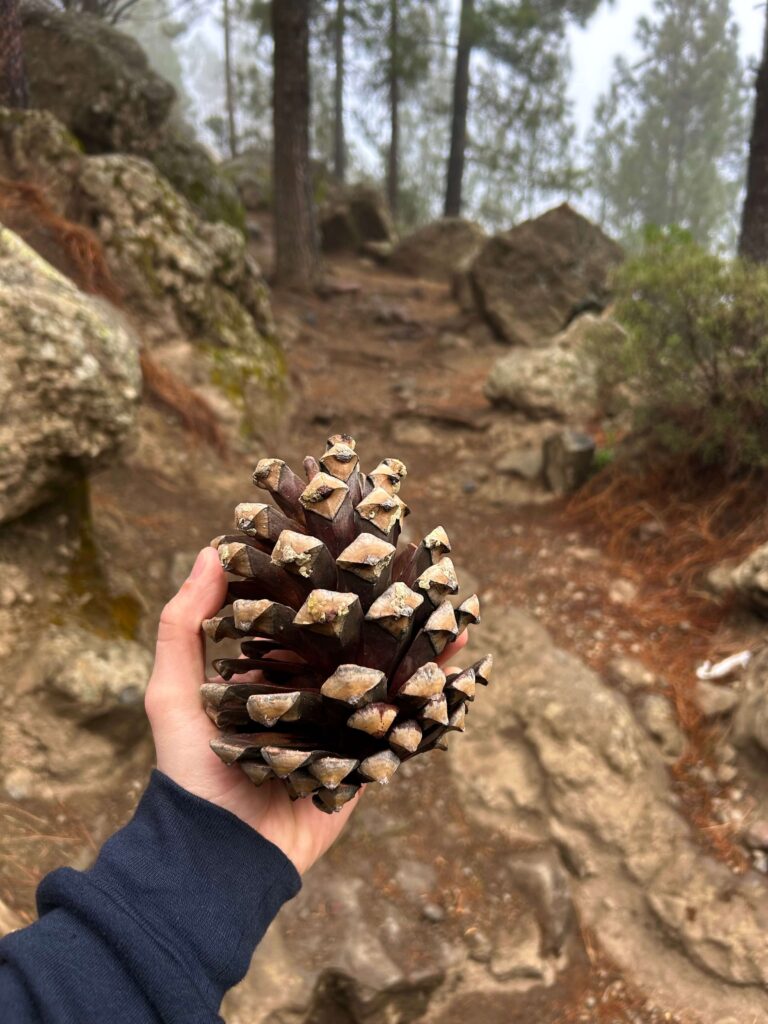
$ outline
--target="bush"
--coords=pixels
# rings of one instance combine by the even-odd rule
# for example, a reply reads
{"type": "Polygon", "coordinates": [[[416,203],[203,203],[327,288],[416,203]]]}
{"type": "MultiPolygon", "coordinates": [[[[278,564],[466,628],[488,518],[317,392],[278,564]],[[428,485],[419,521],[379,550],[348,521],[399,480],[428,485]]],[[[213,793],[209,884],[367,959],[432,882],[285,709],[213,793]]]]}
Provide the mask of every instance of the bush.
{"type": "Polygon", "coordinates": [[[768,268],[710,254],[679,229],[649,230],[643,251],[626,262],[615,274],[616,318],[625,330],[624,336],[595,336],[590,343],[591,355],[597,361],[602,394],[614,405],[621,396],[634,410],[636,425],[668,451],[707,463],[720,462],[730,469],[768,466],[768,268]]]}

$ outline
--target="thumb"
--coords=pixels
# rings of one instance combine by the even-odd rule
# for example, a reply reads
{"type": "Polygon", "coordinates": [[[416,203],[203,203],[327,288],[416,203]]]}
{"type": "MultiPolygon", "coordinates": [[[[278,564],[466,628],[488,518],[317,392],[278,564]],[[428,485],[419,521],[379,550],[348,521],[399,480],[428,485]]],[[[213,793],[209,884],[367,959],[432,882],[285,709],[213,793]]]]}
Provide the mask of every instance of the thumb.
{"type": "Polygon", "coordinates": [[[174,687],[177,699],[187,689],[197,694],[204,672],[204,649],[200,628],[202,620],[215,614],[223,605],[227,588],[226,578],[215,549],[207,547],[199,553],[189,576],[173,599],[163,609],[159,624],[153,678],[155,684],[167,682],[174,687]]]}

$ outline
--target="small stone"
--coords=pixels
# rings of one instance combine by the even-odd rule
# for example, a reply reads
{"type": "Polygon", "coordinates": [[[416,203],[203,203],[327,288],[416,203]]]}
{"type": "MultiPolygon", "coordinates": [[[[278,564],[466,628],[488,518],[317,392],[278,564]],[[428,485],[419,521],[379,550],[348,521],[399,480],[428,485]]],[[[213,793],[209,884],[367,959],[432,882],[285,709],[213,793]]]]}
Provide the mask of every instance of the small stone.
{"type": "Polygon", "coordinates": [[[427,902],[422,906],[421,913],[423,918],[431,923],[439,923],[443,921],[445,917],[445,910],[437,904],[432,902],[427,902]]]}
{"type": "Polygon", "coordinates": [[[557,494],[568,494],[578,489],[588,478],[592,470],[595,448],[594,439],[585,434],[567,429],[554,434],[545,440],[543,450],[543,470],[544,478],[550,490],[557,494]]]}
{"type": "Polygon", "coordinates": [[[478,488],[478,484],[476,480],[472,479],[468,479],[463,482],[462,487],[463,492],[467,494],[472,494],[476,492],[478,488]]]}
{"type": "Polygon", "coordinates": [[[731,743],[722,743],[718,748],[717,755],[721,763],[726,764],[730,764],[734,763],[737,757],[737,750],[731,743]]]}
{"type": "Polygon", "coordinates": [[[411,860],[403,860],[399,865],[394,878],[395,882],[406,895],[414,897],[424,897],[437,887],[437,876],[433,866],[419,861],[411,860]]]}
{"type": "Polygon", "coordinates": [[[636,600],[638,593],[638,588],[631,580],[619,579],[612,583],[609,589],[608,596],[611,603],[618,605],[628,605],[632,603],[636,600]]]}
{"type": "Polygon", "coordinates": [[[757,849],[768,850],[768,820],[760,819],[750,823],[744,834],[744,841],[750,848],[757,849]]]}
{"type": "Polygon", "coordinates": [[[495,949],[490,964],[490,972],[498,981],[506,981],[516,979],[535,979],[549,985],[552,980],[552,969],[540,955],[540,935],[538,925],[532,916],[526,914],[523,918],[513,923],[509,931],[505,931],[495,949]]]}
{"type": "Polygon", "coordinates": [[[538,479],[542,473],[543,457],[541,451],[533,448],[521,448],[504,453],[495,464],[495,469],[499,474],[513,476],[532,481],[538,479]]]}
{"type": "Polygon", "coordinates": [[[0,607],[9,608],[15,604],[18,596],[16,591],[11,585],[4,585],[0,591],[0,607]]]}
{"type": "Polygon", "coordinates": [[[731,713],[737,706],[739,702],[739,692],[728,686],[700,680],[696,683],[695,698],[698,707],[704,718],[708,719],[720,717],[731,713]]]}
{"type": "Polygon", "coordinates": [[[439,348],[443,350],[469,350],[472,346],[471,341],[466,337],[449,332],[444,332],[439,336],[437,344],[439,348]]]}
{"type": "Polygon", "coordinates": [[[723,784],[727,784],[735,780],[738,775],[738,770],[735,765],[721,764],[715,771],[717,781],[723,784]]]}
{"type": "Polygon", "coordinates": [[[657,676],[637,659],[630,657],[616,657],[608,664],[606,673],[608,680],[626,694],[649,689],[658,683],[657,676]]]}

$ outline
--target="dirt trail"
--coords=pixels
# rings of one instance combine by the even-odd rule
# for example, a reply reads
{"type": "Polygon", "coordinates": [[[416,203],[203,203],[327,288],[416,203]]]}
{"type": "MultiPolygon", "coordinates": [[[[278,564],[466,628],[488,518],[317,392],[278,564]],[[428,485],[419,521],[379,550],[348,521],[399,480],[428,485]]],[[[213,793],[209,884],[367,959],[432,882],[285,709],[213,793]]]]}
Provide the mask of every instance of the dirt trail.
{"type": "MultiPolygon", "coordinates": [[[[325,298],[275,294],[275,311],[285,335],[293,399],[286,424],[266,432],[265,445],[234,452],[226,462],[187,436],[168,414],[147,406],[142,412],[141,445],[126,463],[94,479],[90,492],[98,563],[77,614],[97,619],[114,606],[113,622],[128,597],[138,605],[137,619],[122,627],[149,644],[160,605],[170,596],[198,547],[228,526],[234,504],[251,496],[250,473],[258,457],[275,454],[297,465],[308,451],[319,452],[329,432],[352,432],[367,460],[394,455],[406,461],[409,472],[402,494],[415,511],[407,523],[415,538],[440,522],[454,539],[456,560],[467,587],[481,588],[486,604],[515,605],[529,609],[552,631],[558,642],[598,667],[610,656],[631,653],[642,657],[646,644],[654,642],[633,612],[632,591],[615,587],[620,569],[591,538],[563,522],[563,508],[537,486],[495,472],[500,455],[541,435],[523,418],[491,411],[481,392],[492,361],[506,350],[464,321],[446,285],[402,277],[357,260],[335,262],[325,298]]],[[[99,796],[60,805],[55,829],[44,828],[51,809],[33,799],[27,802],[30,819],[3,805],[8,851],[0,847],[2,894],[16,909],[29,916],[36,879],[61,859],[86,862],[94,846],[130,812],[150,761],[148,748],[108,802],[99,796]]],[[[441,884],[458,904],[469,900],[478,918],[494,915],[494,886],[479,883],[509,852],[494,853],[493,836],[481,853],[458,812],[438,839],[442,812],[438,774],[415,771],[383,797],[329,861],[339,867],[346,857],[374,858],[381,830],[372,827],[374,816],[397,822],[397,804],[422,786],[434,799],[421,832],[409,830],[410,857],[433,844],[442,865],[441,884]]],[[[593,943],[576,941],[570,965],[556,985],[518,1000],[513,1014],[507,1000],[489,1007],[484,1020],[559,1022],[603,1020],[647,1022],[676,1019],[650,1007],[604,962],[593,943]]],[[[44,509],[2,542],[32,553],[51,532],[44,509]]],[[[75,517],[57,526],[63,556],[76,562],[83,552],[82,526],[75,517]]],[[[700,640],[682,632],[675,642],[691,643],[691,662],[699,655],[700,640]]],[[[456,911],[445,927],[462,927],[467,910],[456,911]]],[[[445,1021],[461,1018],[459,1005],[445,1021]]]]}

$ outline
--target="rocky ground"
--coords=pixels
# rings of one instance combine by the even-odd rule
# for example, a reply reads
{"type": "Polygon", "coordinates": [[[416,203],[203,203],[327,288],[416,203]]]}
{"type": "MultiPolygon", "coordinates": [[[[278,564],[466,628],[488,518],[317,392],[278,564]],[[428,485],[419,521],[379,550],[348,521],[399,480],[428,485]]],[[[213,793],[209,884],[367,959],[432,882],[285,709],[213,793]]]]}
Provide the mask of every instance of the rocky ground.
{"type": "MultiPolygon", "coordinates": [[[[332,431],[351,431],[371,460],[392,453],[408,463],[407,497],[414,537],[440,521],[455,539],[456,560],[468,584],[484,593],[486,616],[473,644],[498,656],[494,685],[477,700],[466,737],[454,738],[449,752],[407,767],[387,790],[369,791],[348,832],[274,926],[243,983],[226,1001],[230,1023],[361,1021],[699,1021],[706,1024],[760,1020],[766,1013],[765,882],[756,870],[737,872],[713,859],[668,771],[687,742],[657,676],[659,644],[688,650],[690,678],[704,653],[717,653],[718,638],[677,630],[651,636],[637,611],[643,595],[642,566],[611,557],[607,540],[569,520],[564,504],[533,477],[542,438],[557,424],[489,406],[482,389],[491,365],[506,350],[455,304],[445,283],[398,275],[362,259],[334,259],[323,297],[274,296],[275,315],[286,345],[291,388],[284,420],[253,446],[232,435],[226,458],[189,437],[173,416],[149,403],[141,407],[139,445],[124,461],[91,480],[89,513],[77,488],[68,504],[41,508],[0,532],[0,560],[5,566],[0,631],[6,666],[4,765],[0,878],[4,902],[24,921],[33,913],[33,889],[41,873],[62,862],[85,865],[105,836],[131,811],[152,759],[128,672],[117,695],[78,691],[79,712],[51,737],[62,670],[75,654],[58,637],[76,625],[104,635],[104,648],[86,676],[97,688],[112,655],[108,645],[135,643],[138,676],[159,609],[185,573],[197,547],[228,526],[233,505],[251,495],[250,471],[257,458],[273,452],[297,463],[332,431]],[[47,625],[40,659],[29,656],[30,612],[47,625]],[[53,689],[53,705],[40,708],[40,687],[53,689]]],[[[743,761],[718,791],[729,808],[744,807],[751,762],[743,761]]],[[[753,646],[761,634],[744,624],[743,640],[753,646]]],[[[736,758],[727,750],[721,771],[736,758]]]]}

